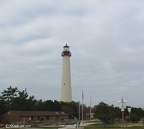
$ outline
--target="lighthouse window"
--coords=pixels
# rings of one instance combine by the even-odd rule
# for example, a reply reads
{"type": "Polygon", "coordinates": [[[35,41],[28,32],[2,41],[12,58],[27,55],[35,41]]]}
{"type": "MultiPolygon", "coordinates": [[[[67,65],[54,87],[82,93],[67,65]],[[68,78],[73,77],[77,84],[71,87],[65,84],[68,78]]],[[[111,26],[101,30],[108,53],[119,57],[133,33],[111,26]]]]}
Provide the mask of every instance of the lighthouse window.
{"type": "Polygon", "coordinates": [[[69,51],[69,49],[70,48],[66,47],[65,46],[64,51],[69,51]]]}

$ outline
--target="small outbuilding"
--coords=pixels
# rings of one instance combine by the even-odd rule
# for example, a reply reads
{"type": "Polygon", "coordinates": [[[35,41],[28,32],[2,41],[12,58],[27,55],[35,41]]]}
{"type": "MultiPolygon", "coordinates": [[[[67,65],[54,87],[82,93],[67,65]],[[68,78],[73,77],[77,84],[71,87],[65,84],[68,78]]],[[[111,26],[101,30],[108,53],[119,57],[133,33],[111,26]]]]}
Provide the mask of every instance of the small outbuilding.
{"type": "Polygon", "coordinates": [[[51,124],[53,122],[58,122],[62,120],[69,119],[69,115],[61,111],[10,111],[8,112],[7,112],[1,115],[0,118],[0,123],[7,124],[15,123],[17,122],[21,122],[23,124],[33,124],[40,123],[51,124]]]}

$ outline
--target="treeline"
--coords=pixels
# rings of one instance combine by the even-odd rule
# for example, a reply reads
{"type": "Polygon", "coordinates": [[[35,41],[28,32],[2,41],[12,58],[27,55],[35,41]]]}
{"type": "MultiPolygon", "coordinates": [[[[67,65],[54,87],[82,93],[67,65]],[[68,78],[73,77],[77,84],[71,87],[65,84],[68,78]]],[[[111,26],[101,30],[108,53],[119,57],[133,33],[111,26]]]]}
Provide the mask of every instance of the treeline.
{"type": "Polygon", "coordinates": [[[78,103],[74,102],[67,103],[63,102],[55,101],[57,100],[51,101],[53,100],[48,100],[44,101],[40,99],[41,100],[36,100],[34,96],[29,96],[26,90],[21,91],[16,87],[14,87],[14,88],[10,86],[0,94],[0,114],[2,114],[9,111],[63,111],[67,113],[72,117],[77,117],[78,115],[78,103]]]}
{"type": "MultiPolygon", "coordinates": [[[[94,106],[93,108],[93,112],[94,112],[96,117],[101,120],[104,124],[107,124],[121,121],[122,119],[122,114],[121,109],[118,108],[120,107],[114,107],[114,105],[109,105],[103,102],[98,103],[100,104],[94,106]]],[[[144,121],[143,117],[144,119],[144,110],[141,108],[131,107],[127,106],[124,112],[124,117],[125,121],[137,122],[143,119],[144,121]],[[128,108],[131,108],[131,110],[129,113],[128,108]]]]}
{"type": "MultiPolygon", "coordinates": [[[[29,96],[26,90],[21,91],[16,87],[14,87],[14,88],[10,86],[0,94],[0,114],[2,114],[9,111],[50,111],[62,111],[69,114],[72,119],[75,118],[79,118],[79,114],[80,114],[80,116],[80,118],[82,113],[80,109],[80,113],[79,112],[79,107],[82,108],[82,106],[81,104],[80,107],[78,102],[72,102],[68,103],[64,102],[60,102],[56,100],[52,101],[53,100],[48,100],[44,101],[40,99],[41,100],[36,100],[34,96],[29,96]]],[[[100,104],[93,106],[95,107],[91,107],[91,113],[92,111],[95,115],[92,117],[100,119],[103,122],[107,124],[108,123],[112,123],[121,119],[121,110],[117,107],[112,106],[114,105],[109,105],[103,102],[98,103],[100,104]]],[[[144,117],[144,110],[140,108],[129,107],[131,108],[131,112],[129,114],[128,109],[129,108],[128,106],[125,110],[125,118],[128,117],[126,118],[130,117],[131,121],[136,122],[140,120],[140,119],[144,117]]],[[[83,105],[83,114],[84,120],[86,119],[90,119],[89,112],[90,114],[90,107],[88,107],[85,105],[83,105]]]]}

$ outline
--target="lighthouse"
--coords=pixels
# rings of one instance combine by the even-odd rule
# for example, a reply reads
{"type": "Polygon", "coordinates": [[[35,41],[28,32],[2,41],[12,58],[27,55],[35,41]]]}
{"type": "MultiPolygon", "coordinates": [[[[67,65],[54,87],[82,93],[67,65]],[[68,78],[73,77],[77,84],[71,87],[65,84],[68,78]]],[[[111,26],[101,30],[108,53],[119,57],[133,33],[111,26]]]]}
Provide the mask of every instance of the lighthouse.
{"type": "Polygon", "coordinates": [[[62,77],[61,92],[61,101],[66,102],[71,102],[72,100],[71,84],[71,78],[70,65],[70,61],[71,53],[69,49],[69,46],[66,44],[67,45],[63,46],[63,52],[61,54],[62,58],[63,56],[62,69],[62,77]]]}

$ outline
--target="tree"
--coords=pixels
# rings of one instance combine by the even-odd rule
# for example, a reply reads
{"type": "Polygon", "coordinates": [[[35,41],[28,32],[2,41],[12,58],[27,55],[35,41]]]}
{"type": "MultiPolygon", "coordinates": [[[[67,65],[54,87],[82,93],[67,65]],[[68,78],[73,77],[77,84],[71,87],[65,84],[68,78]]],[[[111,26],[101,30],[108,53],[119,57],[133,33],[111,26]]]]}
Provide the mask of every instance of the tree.
{"type": "Polygon", "coordinates": [[[130,121],[135,122],[137,122],[141,120],[141,117],[139,115],[135,114],[132,114],[131,112],[130,117],[130,121]]]}
{"type": "Polygon", "coordinates": [[[60,111],[62,106],[61,107],[61,103],[55,100],[54,103],[52,100],[48,100],[44,101],[41,100],[37,101],[35,108],[36,110],[47,111],[60,111]]]}
{"type": "Polygon", "coordinates": [[[27,104],[28,99],[28,95],[26,91],[24,89],[23,91],[19,91],[17,97],[13,98],[13,100],[11,104],[11,110],[18,110],[19,111],[26,110],[28,105],[27,104]]]}
{"type": "Polygon", "coordinates": [[[105,102],[102,102],[100,103],[96,106],[94,108],[95,113],[97,118],[101,120],[103,122],[104,126],[107,124],[113,123],[115,119],[115,117],[113,113],[113,111],[114,107],[112,106],[108,106],[110,105],[103,103],[105,102]]]}
{"type": "Polygon", "coordinates": [[[17,87],[13,88],[11,86],[6,89],[8,90],[4,90],[3,92],[1,92],[2,95],[0,96],[1,102],[2,100],[4,104],[5,103],[7,111],[8,110],[10,110],[10,107],[14,98],[17,97],[18,91],[17,87]]]}
{"type": "Polygon", "coordinates": [[[73,118],[73,110],[70,106],[66,105],[65,104],[62,108],[62,111],[70,115],[70,118],[73,118]]]}
{"type": "Polygon", "coordinates": [[[7,105],[3,99],[0,99],[0,114],[2,114],[6,112],[7,112],[8,108],[7,110],[7,105]]]}
{"type": "Polygon", "coordinates": [[[27,107],[26,108],[27,111],[31,111],[35,110],[37,101],[34,96],[30,96],[27,100],[26,103],[27,107]]]}
{"type": "Polygon", "coordinates": [[[74,119],[72,118],[76,117],[78,118],[78,110],[75,102],[65,102],[62,106],[61,112],[62,111],[70,115],[70,118],[74,119]]]}
{"type": "Polygon", "coordinates": [[[26,111],[28,111],[35,110],[35,106],[37,101],[35,100],[34,96],[28,96],[28,94],[25,90],[21,91],[18,90],[17,87],[13,88],[10,86],[9,89],[8,87],[6,91],[5,89],[2,93],[1,91],[2,95],[0,97],[0,107],[4,107],[4,110],[1,110],[2,113],[6,112],[10,110],[26,111]]]}
{"type": "Polygon", "coordinates": [[[138,108],[132,107],[131,109],[131,113],[134,114],[136,114],[141,117],[144,117],[144,110],[140,108],[138,108]]]}
{"type": "Polygon", "coordinates": [[[47,100],[45,101],[44,102],[45,109],[46,111],[50,111],[54,110],[53,107],[53,101],[51,100],[47,100]]]}

